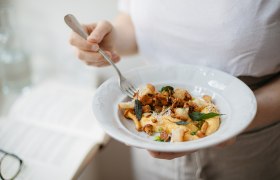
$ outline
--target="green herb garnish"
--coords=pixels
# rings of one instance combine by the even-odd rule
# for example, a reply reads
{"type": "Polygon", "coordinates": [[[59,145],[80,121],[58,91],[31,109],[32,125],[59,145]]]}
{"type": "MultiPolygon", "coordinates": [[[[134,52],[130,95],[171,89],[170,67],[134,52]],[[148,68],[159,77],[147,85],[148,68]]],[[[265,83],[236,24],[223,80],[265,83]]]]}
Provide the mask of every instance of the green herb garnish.
{"type": "Polygon", "coordinates": [[[212,113],[214,112],[207,113],[193,112],[189,114],[190,118],[194,121],[200,121],[211,118],[218,116],[220,116],[224,114],[212,113]]]}
{"type": "Polygon", "coordinates": [[[170,94],[172,94],[174,92],[174,88],[170,86],[165,86],[163,87],[162,87],[160,91],[161,93],[165,91],[169,93],[170,94]]]}
{"type": "Polygon", "coordinates": [[[186,121],[185,121],[180,121],[175,123],[178,125],[186,125],[190,123],[186,121]]]}
{"type": "Polygon", "coordinates": [[[160,136],[155,136],[154,140],[156,141],[163,142],[165,141],[161,139],[160,136]]]}
{"type": "Polygon", "coordinates": [[[160,126],[158,129],[158,132],[162,132],[163,130],[162,126],[161,128],[160,126]]]}
{"type": "Polygon", "coordinates": [[[202,126],[205,121],[206,120],[200,120],[202,121],[197,121],[197,126],[200,130],[202,126]]]}
{"type": "Polygon", "coordinates": [[[192,132],[189,134],[193,135],[196,135],[197,132],[192,132]]]}
{"type": "Polygon", "coordinates": [[[134,108],[136,116],[138,120],[141,120],[142,116],[142,107],[141,100],[140,102],[137,98],[135,101],[135,107],[134,108]]]}

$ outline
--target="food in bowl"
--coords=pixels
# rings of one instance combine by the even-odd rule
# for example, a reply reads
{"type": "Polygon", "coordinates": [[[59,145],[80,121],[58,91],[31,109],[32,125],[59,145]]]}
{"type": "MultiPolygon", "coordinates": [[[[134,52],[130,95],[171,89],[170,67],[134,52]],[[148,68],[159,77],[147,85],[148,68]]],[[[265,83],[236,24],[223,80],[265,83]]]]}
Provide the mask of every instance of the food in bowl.
{"type": "Polygon", "coordinates": [[[221,120],[219,111],[217,107],[212,101],[212,97],[208,95],[204,95],[201,97],[193,97],[186,89],[180,88],[175,89],[171,86],[163,86],[158,92],[153,84],[149,84],[139,89],[134,95],[133,100],[126,102],[120,102],[118,105],[124,117],[134,122],[137,131],[142,131],[151,136],[155,136],[155,141],[166,142],[181,142],[194,140],[208,136],[215,132],[219,129],[221,120]]]}

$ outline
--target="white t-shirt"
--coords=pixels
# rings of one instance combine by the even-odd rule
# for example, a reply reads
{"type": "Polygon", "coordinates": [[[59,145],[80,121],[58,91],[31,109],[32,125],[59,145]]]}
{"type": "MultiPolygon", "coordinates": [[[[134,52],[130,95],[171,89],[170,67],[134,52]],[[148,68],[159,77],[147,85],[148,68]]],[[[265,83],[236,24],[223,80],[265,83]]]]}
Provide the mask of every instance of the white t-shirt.
{"type": "Polygon", "coordinates": [[[140,53],[147,57],[149,62],[153,64],[174,63],[184,63],[201,65],[211,67],[222,70],[236,76],[244,75],[255,76],[261,76],[275,73],[280,71],[280,0],[120,0],[119,5],[119,9],[130,14],[135,27],[137,41],[140,53]]]}

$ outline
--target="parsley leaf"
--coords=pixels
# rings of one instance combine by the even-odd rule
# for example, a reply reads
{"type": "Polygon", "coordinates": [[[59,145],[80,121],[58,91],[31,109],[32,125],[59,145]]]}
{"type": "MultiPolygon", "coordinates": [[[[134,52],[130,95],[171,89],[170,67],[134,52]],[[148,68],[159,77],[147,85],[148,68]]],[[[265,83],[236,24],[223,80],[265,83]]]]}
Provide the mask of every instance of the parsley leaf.
{"type": "Polygon", "coordinates": [[[165,141],[161,139],[160,136],[155,136],[154,140],[156,141],[163,142],[165,141]]]}
{"type": "Polygon", "coordinates": [[[194,132],[189,133],[192,135],[196,135],[197,132],[194,131],[194,132]]]}

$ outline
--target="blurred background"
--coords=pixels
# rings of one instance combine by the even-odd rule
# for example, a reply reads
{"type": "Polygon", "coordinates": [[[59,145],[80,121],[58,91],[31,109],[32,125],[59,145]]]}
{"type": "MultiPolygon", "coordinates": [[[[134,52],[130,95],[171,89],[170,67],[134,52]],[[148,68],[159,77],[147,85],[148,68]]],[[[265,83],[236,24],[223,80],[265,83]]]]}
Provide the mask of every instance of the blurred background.
{"type": "MultiPolygon", "coordinates": [[[[71,31],[65,24],[63,19],[66,14],[70,13],[75,15],[81,23],[89,23],[101,20],[113,20],[118,13],[117,6],[117,0],[41,0],[0,0],[0,9],[7,8],[10,21],[6,22],[1,21],[0,28],[1,32],[0,37],[0,42],[3,44],[7,35],[10,36],[11,53],[13,57],[18,57],[16,63],[9,61],[10,55],[2,49],[0,63],[0,86],[4,87],[8,80],[3,78],[4,73],[8,78],[7,74],[17,70],[20,65],[20,77],[11,77],[15,79],[20,78],[22,82],[33,85],[52,77],[62,81],[84,86],[89,86],[96,89],[103,81],[116,74],[112,67],[99,68],[89,67],[82,63],[76,58],[74,50],[69,44],[68,41],[71,31]],[[12,29],[8,30],[1,27],[8,27],[12,29]]],[[[109,144],[101,150],[80,177],[81,180],[92,179],[133,179],[130,158],[130,152],[128,147],[113,140],[111,140],[109,144]]],[[[118,66],[123,72],[134,67],[143,65],[142,58],[137,55],[132,57],[123,57],[118,66]]],[[[10,89],[5,89],[0,96],[0,107],[3,114],[8,108],[5,92],[10,89]]],[[[13,88],[17,88],[15,84],[8,84],[13,88]]],[[[0,16],[2,19],[6,16],[2,13],[0,16]]]]}

